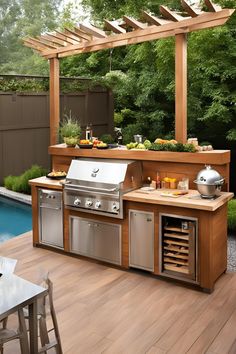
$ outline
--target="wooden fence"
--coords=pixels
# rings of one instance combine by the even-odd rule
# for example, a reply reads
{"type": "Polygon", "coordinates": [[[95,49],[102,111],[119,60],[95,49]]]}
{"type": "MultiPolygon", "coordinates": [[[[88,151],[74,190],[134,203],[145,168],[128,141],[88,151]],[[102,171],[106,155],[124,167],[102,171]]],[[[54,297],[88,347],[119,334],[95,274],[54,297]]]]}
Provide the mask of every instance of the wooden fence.
{"type": "MultiPolygon", "coordinates": [[[[19,175],[35,163],[50,170],[50,160],[48,155],[49,137],[49,97],[48,93],[10,93],[0,92],[0,184],[2,184],[4,176],[10,175],[19,175]]],[[[60,98],[61,119],[71,111],[72,116],[79,120],[83,132],[87,123],[92,123],[95,136],[99,136],[105,133],[112,133],[114,129],[113,122],[113,97],[111,91],[102,88],[98,88],[79,93],[62,94],[60,98]]]]}

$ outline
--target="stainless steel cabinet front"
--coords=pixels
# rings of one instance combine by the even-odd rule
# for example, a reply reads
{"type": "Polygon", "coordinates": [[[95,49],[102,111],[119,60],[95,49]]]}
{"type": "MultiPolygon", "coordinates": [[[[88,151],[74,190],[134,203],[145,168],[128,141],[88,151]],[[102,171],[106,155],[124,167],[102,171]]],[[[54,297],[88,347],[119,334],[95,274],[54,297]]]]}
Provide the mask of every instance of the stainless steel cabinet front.
{"type": "Polygon", "coordinates": [[[130,267],[138,268],[150,271],[154,271],[154,214],[147,212],[134,210],[130,210],[129,213],[129,263],[130,267]]]}
{"type": "Polygon", "coordinates": [[[84,220],[80,218],[74,217],[73,218],[72,216],[70,225],[71,237],[71,251],[82,255],[88,256],[92,256],[93,252],[94,245],[92,244],[94,243],[93,236],[93,223],[87,220],[84,220]]]}
{"type": "Polygon", "coordinates": [[[39,197],[39,227],[40,243],[52,246],[54,247],[63,248],[63,219],[62,196],[62,192],[55,191],[53,190],[39,189],[38,193],[39,197]]]}
{"type": "Polygon", "coordinates": [[[99,259],[116,264],[121,265],[121,237],[120,232],[121,226],[116,224],[94,223],[94,256],[99,259]]]}
{"type": "Polygon", "coordinates": [[[121,265],[121,225],[109,223],[97,222],[97,221],[74,216],[70,216],[70,240],[71,244],[70,248],[71,252],[87,256],[93,258],[97,259],[114,264],[121,265]]]}

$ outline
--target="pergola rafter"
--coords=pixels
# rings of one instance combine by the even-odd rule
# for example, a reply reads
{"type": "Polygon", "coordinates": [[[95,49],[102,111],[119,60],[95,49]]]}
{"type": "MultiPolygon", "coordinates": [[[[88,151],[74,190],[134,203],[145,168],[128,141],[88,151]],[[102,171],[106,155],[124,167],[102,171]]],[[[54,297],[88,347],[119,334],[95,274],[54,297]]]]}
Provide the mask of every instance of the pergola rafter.
{"type": "MultiPolygon", "coordinates": [[[[224,24],[235,10],[227,9],[222,9],[220,6],[213,4],[211,0],[204,0],[209,12],[204,12],[195,5],[191,5],[187,0],[180,0],[186,15],[185,17],[176,12],[171,10],[166,6],[160,6],[160,11],[163,17],[158,17],[145,11],[142,12],[142,18],[147,22],[142,22],[129,16],[124,16],[122,20],[104,20],[104,28],[112,33],[108,34],[104,31],[90,24],[89,25],[81,24],[72,30],[68,28],[63,31],[57,31],[46,35],[55,38],[51,40],[44,35],[37,37],[37,46],[32,42],[33,38],[30,38],[33,50],[38,50],[40,54],[46,58],[59,57],[64,57],[85,52],[91,52],[102,49],[110,48],[162,38],[174,35],[181,32],[185,33],[194,31],[205,28],[210,28],[224,24]]],[[[24,42],[28,47],[30,45],[28,38],[24,38],[24,42]]]]}
{"type": "Polygon", "coordinates": [[[180,13],[171,10],[166,6],[160,6],[161,17],[156,16],[146,11],[142,12],[141,21],[129,16],[123,16],[123,19],[113,20],[104,20],[104,29],[98,28],[90,24],[81,24],[73,29],[66,28],[64,31],[56,31],[42,35],[36,38],[27,38],[23,39],[25,45],[32,48],[45,58],[50,60],[50,87],[54,88],[50,93],[51,144],[55,144],[57,139],[56,134],[56,129],[59,125],[59,66],[58,59],[82,53],[86,53],[133,44],[174,36],[176,40],[175,73],[176,93],[175,139],[181,142],[185,142],[187,137],[187,45],[186,34],[195,31],[214,27],[222,25],[227,21],[234,11],[234,9],[222,9],[219,5],[215,5],[211,0],[204,0],[208,11],[204,12],[199,6],[198,0],[193,4],[186,0],[180,0],[184,11],[180,13]]]}

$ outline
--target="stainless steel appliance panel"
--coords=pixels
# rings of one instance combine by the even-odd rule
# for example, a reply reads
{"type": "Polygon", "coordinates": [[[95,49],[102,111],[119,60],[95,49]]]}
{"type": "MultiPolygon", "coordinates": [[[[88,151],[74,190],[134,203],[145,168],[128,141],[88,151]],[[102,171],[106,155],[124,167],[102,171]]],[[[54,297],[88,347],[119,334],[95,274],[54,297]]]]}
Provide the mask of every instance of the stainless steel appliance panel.
{"type": "Polygon", "coordinates": [[[121,226],[116,224],[105,223],[95,222],[94,225],[94,257],[98,259],[116,264],[121,265],[121,226]]]}
{"type": "Polygon", "coordinates": [[[39,199],[39,228],[40,242],[43,244],[49,245],[60,248],[63,248],[63,217],[62,196],[62,192],[53,190],[39,189],[38,193],[39,199]]]}
{"type": "Polygon", "coordinates": [[[121,265],[121,225],[106,223],[74,216],[70,216],[70,239],[71,247],[70,245],[71,252],[97,259],[114,264],[121,265]]]}
{"type": "Polygon", "coordinates": [[[79,159],[77,160],[72,160],[67,176],[67,179],[83,181],[88,182],[118,185],[120,183],[124,181],[127,169],[127,161],[117,161],[113,162],[112,160],[79,159]]]}
{"type": "Polygon", "coordinates": [[[142,184],[142,167],[140,161],[101,159],[88,159],[80,158],[71,162],[65,183],[64,192],[64,202],[66,207],[70,209],[84,211],[95,214],[105,215],[116,218],[123,219],[123,203],[122,196],[124,193],[137,188],[142,184]]]}
{"type": "Polygon", "coordinates": [[[129,210],[129,265],[132,267],[138,268],[150,271],[154,271],[154,214],[148,212],[133,210],[129,210]]]}
{"type": "Polygon", "coordinates": [[[101,195],[97,193],[93,194],[86,192],[78,190],[67,190],[64,197],[65,201],[65,205],[75,208],[79,210],[88,209],[86,210],[94,211],[102,215],[109,213],[114,215],[115,218],[118,215],[122,208],[122,204],[120,202],[119,196],[103,194],[101,199],[101,195]]]}
{"type": "Polygon", "coordinates": [[[78,217],[72,217],[71,215],[70,219],[70,223],[71,245],[71,252],[72,252],[87,256],[92,256],[93,254],[94,244],[93,227],[93,223],[90,221],[82,219],[78,217]]]}

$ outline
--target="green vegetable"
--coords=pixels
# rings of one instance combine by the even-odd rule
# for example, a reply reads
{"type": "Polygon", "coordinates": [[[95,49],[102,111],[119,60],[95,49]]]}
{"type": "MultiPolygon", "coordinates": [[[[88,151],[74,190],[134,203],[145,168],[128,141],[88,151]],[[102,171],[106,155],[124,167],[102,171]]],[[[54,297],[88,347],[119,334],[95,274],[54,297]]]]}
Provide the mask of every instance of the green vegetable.
{"type": "Polygon", "coordinates": [[[176,143],[178,144],[166,143],[162,144],[158,143],[152,143],[150,147],[149,146],[149,150],[158,151],[163,151],[182,152],[196,152],[196,149],[194,145],[192,144],[188,144],[176,143]]]}
{"type": "Polygon", "coordinates": [[[151,144],[150,140],[145,140],[143,144],[144,144],[145,148],[148,149],[151,147],[152,143],[151,144]]]}
{"type": "Polygon", "coordinates": [[[145,149],[145,145],[141,143],[140,143],[135,147],[138,149],[145,149]]]}
{"type": "Polygon", "coordinates": [[[130,143],[126,145],[127,149],[132,149],[137,147],[138,145],[138,143],[134,142],[130,142],[130,143]]]}

